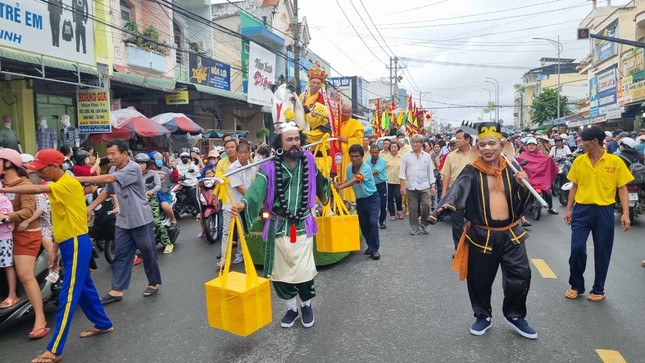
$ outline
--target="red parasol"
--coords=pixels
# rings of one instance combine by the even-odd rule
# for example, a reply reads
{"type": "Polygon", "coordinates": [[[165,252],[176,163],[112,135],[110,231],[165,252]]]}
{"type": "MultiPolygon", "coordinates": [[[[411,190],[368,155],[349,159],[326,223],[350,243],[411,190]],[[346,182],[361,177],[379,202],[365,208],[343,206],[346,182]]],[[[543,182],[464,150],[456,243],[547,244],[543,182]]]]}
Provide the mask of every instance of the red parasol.
{"type": "Polygon", "coordinates": [[[93,142],[108,141],[119,138],[128,140],[136,136],[145,137],[169,136],[170,132],[167,128],[151,120],[139,112],[133,107],[127,107],[129,108],[111,111],[110,116],[112,127],[112,133],[93,134],[88,139],[93,142]]]}
{"type": "Polygon", "coordinates": [[[189,133],[192,135],[196,135],[201,133],[204,131],[202,127],[197,124],[192,120],[182,113],[163,113],[151,118],[151,120],[169,129],[172,133],[181,134],[189,133]]]}

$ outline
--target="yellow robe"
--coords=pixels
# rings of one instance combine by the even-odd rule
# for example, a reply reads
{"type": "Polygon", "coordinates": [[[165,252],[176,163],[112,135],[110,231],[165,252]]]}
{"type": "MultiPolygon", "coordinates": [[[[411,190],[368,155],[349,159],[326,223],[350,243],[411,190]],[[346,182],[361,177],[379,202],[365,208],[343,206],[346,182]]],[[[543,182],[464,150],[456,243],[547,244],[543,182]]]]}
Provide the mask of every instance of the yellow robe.
{"type": "MultiPolygon", "coordinates": [[[[341,138],[345,138],[349,141],[346,143],[341,143],[342,161],[341,167],[338,172],[341,181],[346,181],[346,175],[347,166],[351,164],[349,153],[349,147],[355,144],[362,145],[364,133],[364,126],[356,119],[351,118],[346,121],[342,122],[341,126],[340,135],[341,138]]],[[[356,198],[352,188],[343,189],[343,199],[346,201],[355,202],[356,198]]]]}

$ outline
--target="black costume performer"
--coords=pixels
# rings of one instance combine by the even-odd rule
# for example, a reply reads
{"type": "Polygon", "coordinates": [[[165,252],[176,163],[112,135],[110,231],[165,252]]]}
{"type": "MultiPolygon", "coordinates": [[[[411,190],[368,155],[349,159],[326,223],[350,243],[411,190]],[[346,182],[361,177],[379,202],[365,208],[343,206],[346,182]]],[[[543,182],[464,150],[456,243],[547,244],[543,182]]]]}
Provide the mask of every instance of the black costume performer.
{"type": "MultiPolygon", "coordinates": [[[[481,156],[474,162],[466,166],[439,203],[441,207],[440,215],[448,214],[457,210],[464,210],[464,215],[467,222],[459,243],[458,250],[453,262],[453,269],[460,269],[460,280],[467,278],[468,293],[476,319],[485,319],[489,322],[492,315],[491,300],[491,290],[499,265],[502,266],[504,296],[503,313],[506,318],[524,318],[526,314],[526,300],[530,285],[531,273],[524,242],[528,236],[519,222],[526,204],[532,197],[529,191],[521,186],[515,179],[511,170],[507,167],[506,160],[500,155],[498,168],[494,168],[483,161],[481,156]],[[494,176],[498,185],[493,187],[502,188],[507,202],[509,219],[505,220],[492,220],[489,197],[489,175],[494,176]]],[[[499,130],[499,125],[494,123],[483,123],[478,126],[479,139],[499,135],[496,131],[491,135],[489,128],[499,130]]],[[[436,223],[438,217],[433,214],[430,218],[429,223],[436,223]]]]}

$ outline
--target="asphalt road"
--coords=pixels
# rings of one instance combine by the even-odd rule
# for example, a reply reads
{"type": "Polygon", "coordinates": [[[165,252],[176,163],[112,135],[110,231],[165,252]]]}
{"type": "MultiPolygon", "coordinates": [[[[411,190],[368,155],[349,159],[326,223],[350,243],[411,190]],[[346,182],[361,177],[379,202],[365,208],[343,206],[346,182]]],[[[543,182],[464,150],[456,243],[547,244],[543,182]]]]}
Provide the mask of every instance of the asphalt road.
{"type": "MultiPolygon", "coordinates": [[[[381,230],[382,260],[373,261],[358,251],[334,266],[321,269],[315,281],[318,294],[313,303],[316,320],[314,328],[306,329],[299,324],[289,329],[280,328],[279,322],[286,308],[272,291],[273,322],[251,336],[244,338],[210,328],[207,323],[203,283],[217,276],[216,260],[220,247],[195,238],[198,229],[194,221],[182,221],[179,242],[173,254],[159,256],[164,284],[155,298],[142,297],[146,284],[142,266],[134,267],[132,283],[123,301],[105,307],[115,326],[115,333],[88,339],[79,339],[78,334],[90,325],[80,310],[76,311],[64,354],[64,362],[274,362],[299,361],[344,362],[603,362],[597,349],[614,351],[629,362],[645,362],[644,316],[643,312],[645,270],[639,263],[645,256],[645,218],[640,219],[631,231],[624,233],[617,228],[614,249],[606,286],[607,299],[600,303],[592,303],[583,298],[572,302],[564,298],[568,277],[569,231],[559,216],[544,215],[532,228],[527,243],[529,259],[543,259],[557,278],[544,278],[533,263],[532,288],[529,293],[527,319],[540,335],[533,341],[520,337],[505,324],[501,315],[502,291],[499,274],[493,292],[493,326],[483,337],[472,336],[468,331],[473,318],[465,283],[459,282],[457,272],[450,270],[452,247],[449,222],[430,227],[430,235],[409,236],[407,221],[388,221],[388,230],[381,230]]],[[[31,327],[31,319],[27,319],[11,329],[0,333],[0,362],[26,362],[43,350],[48,340],[28,341],[27,335],[31,327]]],[[[101,259],[92,277],[102,294],[110,287],[109,266],[101,259]]],[[[589,258],[586,276],[589,284],[593,279],[593,259],[589,258]]],[[[53,327],[55,307],[47,306],[48,323],[53,327]]],[[[593,256],[593,248],[589,242],[588,256],[593,256]]]]}

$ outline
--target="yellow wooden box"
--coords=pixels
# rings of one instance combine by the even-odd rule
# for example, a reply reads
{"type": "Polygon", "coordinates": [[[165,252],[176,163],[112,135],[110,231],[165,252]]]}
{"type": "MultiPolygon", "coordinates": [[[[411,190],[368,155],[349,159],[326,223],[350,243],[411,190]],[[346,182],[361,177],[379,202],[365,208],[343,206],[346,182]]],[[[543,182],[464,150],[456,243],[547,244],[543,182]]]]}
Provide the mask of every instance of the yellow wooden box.
{"type": "Polygon", "coordinates": [[[257,280],[242,273],[230,271],[226,279],[221,276],[205,283],[206,305],[209,325],[214,328],[224,330],[240,336],[248,336],[272,321],[272,315],[269,279],[257,278],[257,280]]]}
{"type": "Polygon", "coordinates": [[[316,217],[316,221],[318,228],[318,232],[316,235],[316,244],[318,252],[347,252],[360,250],[360,233],[358,215],[335,215],[333,216],[326,216],[316,217]]]}

